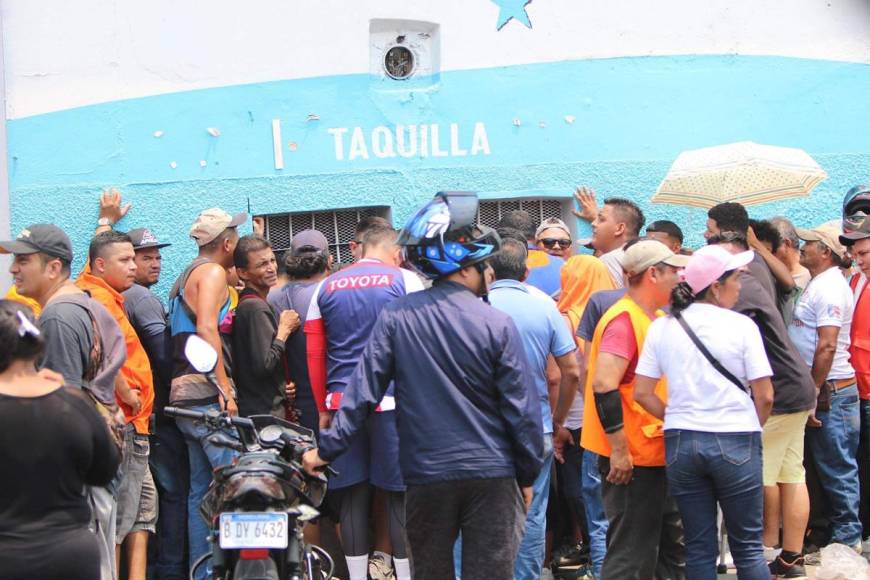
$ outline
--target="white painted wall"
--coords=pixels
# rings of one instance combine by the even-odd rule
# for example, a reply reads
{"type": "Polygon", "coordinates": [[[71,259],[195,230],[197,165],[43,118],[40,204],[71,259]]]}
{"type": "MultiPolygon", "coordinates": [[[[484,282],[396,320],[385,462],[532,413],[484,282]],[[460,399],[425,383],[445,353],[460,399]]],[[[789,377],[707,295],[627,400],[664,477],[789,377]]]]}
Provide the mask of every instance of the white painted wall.
{"type": "Polygon", "coordinates": [[[496,32],[499,7],[490,0],[260,0],[245,3],[234,0],[151,0],[142,3],[125,0],[3,0],[0,6],[6,57],[7,118],[16,118],[106,101],[202,88],[303,77],[368,72],[368,40],[370,18],[400,18],[431,21],[442,25],[442,71],[585,58],[682,54],[756,54],[870,62],[870,2],[863,0],[664,0],[649,2],[633,0],[532,0],[526,8],[534,28],[529,30],[515,20],[496,32]]]}
{"type": "MultiPolygon", "coordinates": [[[[10,224],[11,220],[7,154],[6,121],[4,117],[0,122],[0,239],[5,240],[11,239],[10,224]]],[[[0,111],[5,105],[5,68],[4,64],[5,58],[5,46],[3,42],[4,35],[2,17],[0,12],[0,111]]],[[[0,255],[0,289],[8,288],[12,282],[12,277],[8,270],[11,260],[11,255],[0,255]]]]}

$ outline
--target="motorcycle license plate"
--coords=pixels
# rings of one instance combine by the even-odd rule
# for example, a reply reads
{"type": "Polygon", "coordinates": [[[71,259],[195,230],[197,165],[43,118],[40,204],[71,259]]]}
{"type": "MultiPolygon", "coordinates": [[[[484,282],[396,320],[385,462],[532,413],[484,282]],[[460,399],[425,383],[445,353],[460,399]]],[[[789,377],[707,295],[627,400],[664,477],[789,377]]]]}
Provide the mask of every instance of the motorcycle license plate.
{"type": "Polygon", "coordinates": [[[244,513],[221,513],[220,518],[220,548],[225,549],[282,549],[288,547],[288,517],[287,513],[271,512],[254,513],[246,512],[244,513]]]}

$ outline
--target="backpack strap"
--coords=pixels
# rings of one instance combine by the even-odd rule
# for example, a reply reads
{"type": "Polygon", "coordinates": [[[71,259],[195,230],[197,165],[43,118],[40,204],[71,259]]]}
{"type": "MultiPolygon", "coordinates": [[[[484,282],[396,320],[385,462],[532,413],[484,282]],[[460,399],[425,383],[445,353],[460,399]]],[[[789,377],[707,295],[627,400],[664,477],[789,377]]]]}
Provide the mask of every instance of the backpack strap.
{"type": "MultiPolygon", "coordinates": [[[[103,362],[104,352],[102,341],[102,336],[93,312],[85,305],[75,300],[69,299],[67,295],[55,298],[54,302],[70,304],[80,307],[86,312],[90,321],[93,335],[91,349],[89,355],[88,365],[84,371],[82,378],[88,384],[96,377],[103,362]]],[[[92,299],[89,292],[85,290],[83,291],[88,297],[88,299],[92,299]]]]}

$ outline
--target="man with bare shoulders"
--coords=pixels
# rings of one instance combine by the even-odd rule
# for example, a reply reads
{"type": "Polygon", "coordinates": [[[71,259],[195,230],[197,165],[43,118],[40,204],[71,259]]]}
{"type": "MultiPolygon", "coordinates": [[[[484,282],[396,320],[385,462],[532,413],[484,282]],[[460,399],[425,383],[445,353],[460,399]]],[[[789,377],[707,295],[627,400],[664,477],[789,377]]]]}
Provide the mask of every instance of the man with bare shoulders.
{"type": "MultiPolygon", "coordinates": [[[[233,264],[233,253],[240,237],[236,227],[247,220],[247,215],[243,213],[232,216],[217,207],[202,212],[191,227],[190,234],[199,247],[198,256],[180,275],[169,294],[169,301],[173,367],[169,404],[201,412],[211,409],[226,409],[232,414],[238,413],[233,391],[224,364],[219,326],[229,310],[231,303],[227,285],[227,271],[233,264]],[[184,354],[184,347],[188,338],[195,334],[209,343],[219,355],[215,375],[222,392],[218,392],[204,376],[191,367],[184,354]]],[[[207,428],[189,419],[176,418],[177,425],[185,437],[188,450],[190,470],[190,489],[188,499],[188,527],[190,559],[191,565],[209,551],[207,526],[199,514],[199,505],[211,482],[213,468],[231,462],[233,452],[226,448],[216,446],[206,441],[207,428]]],[[[207,566],[200,566],[197,572],[197,580],[207,578],[207,566]]]]}

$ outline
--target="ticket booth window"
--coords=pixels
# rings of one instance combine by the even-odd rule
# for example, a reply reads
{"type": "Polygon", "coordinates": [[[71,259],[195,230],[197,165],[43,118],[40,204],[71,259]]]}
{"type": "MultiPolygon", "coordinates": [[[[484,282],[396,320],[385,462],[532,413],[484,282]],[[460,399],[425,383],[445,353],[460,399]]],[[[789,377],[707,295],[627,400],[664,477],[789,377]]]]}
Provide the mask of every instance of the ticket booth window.
{"type": "Polygon", "coordinates": [[[330,251],[337,266],[351,263],[353,259],[349,244],[353,239],[357,223],[366,216],[378,216],[390,220],[389,207],[365,207],[363,208],[343,209],[271,215],[265,216],[265,235],[272,245],[276,253],[289,249],[292,238],[296,233],[309,229],[316,229],[323,233],[328,242],[330,251]]]}

